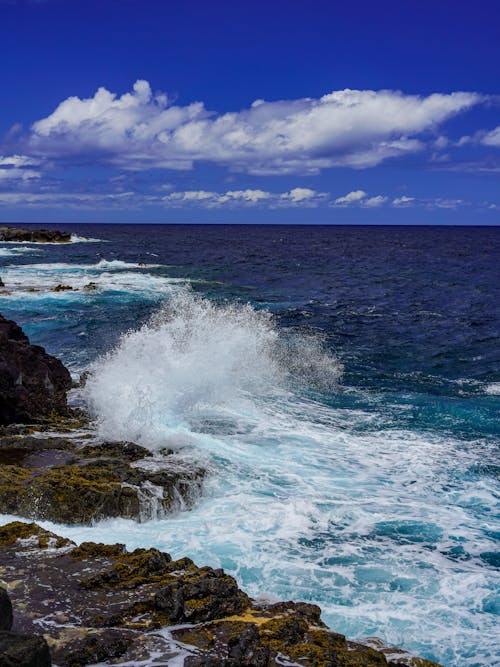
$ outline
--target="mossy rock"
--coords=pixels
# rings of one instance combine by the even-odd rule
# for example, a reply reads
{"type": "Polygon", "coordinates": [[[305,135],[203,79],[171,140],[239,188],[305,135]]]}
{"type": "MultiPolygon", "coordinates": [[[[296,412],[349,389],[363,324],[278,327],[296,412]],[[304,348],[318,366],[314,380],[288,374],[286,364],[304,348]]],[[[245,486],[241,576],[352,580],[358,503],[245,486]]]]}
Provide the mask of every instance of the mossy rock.
{"type": "Polygon", "coordinates": [[[114,558],[122,555],[126,553],[125,545],[121,544],[115,544],[109,545],[101,543],[84,542],[71,551],[71,557],[78,560],[101,558],[105,559],[114,558]]]}
{"type": "Polygon", "coordinates": [[[73,544],[69,539],[64,538],[42,528],[38,524],[15,521],[0,527],[0,547],[9,547],[29,540],[34,545],[41,549],[47,549],[48,547],[59,548],[70,546],[73,544]]]}
{"type": "Polygon", "coordinates": [[[89,524],[100,519],[118,517],[145,520],[191,506],[199,496],[205,473],[203,469],[166,456],[157,469],[152,470],[133,465],[152,456],[151,452],[138,444],[127,442],[109,442],[78,447],[73,439],[59,437],[24,434],[0,437],[0,513],[16,514],[31,519],[43,519],[74,524],[89,524]]]}
{"type": "Polygon", "coordinates": [[[145,458],[152,457],[152,452],[142,446],[132,442],[123,442],[106,442],[93,445],[87,445],[79,450],[79,455],[86,458],[105,457],[119,458],[129,462],[134,462],[145,458]]]}
{"type": "Polygon", "coordinates": [[[100,466],[65,465],[47,469],[30,470],[14,466],[5,466],[0,473],[0,512],[15,513],[28,518],[40,518],[69,523],[88,523],[101,518],[119,516],[134,518],[139,515],[139,500],[137,492],[122,486],[121,480],[111,469],[100,466]]]}
{"type": "Polygon", "coordinates": [[[64,667],[74,667],[109,661],[118,664],[142,664],[147,657],[157,651],[158,663],[169,664],[170,659],[184,659],[184,667],[277,667],[286,663],[312,667],[435,667],[433,663],[387,647],[372,638],[373,646],[350,642],[342,635],[329,631],[321,621],[319,607],[305,603],[284,602],[268,605],[251,601],[223,570],[197,566],[188,557],[176,560],[156,549],[137,549],[129,554],[121,544],[106,545],[87,542],[78,546],[33,524],[15,522],[0,528],[0,565],[4,582],[9,589],[15,612],[24,629],[37,632],[39,618],[45,618],[44,629],[56,663],[64,667]],[[167,635],[151,632],[164,626],[181,625],[167,635]]]}
{"type": "Polygon", "coordinates": [[[114,545],[108,550],[99,546],[87,544],[83,551],[77,549],[72,555],[77,558],[85,557],[85,552],[92,554],[96,553],[105,558],[112,554],[112,565],[94,577],[82,579],[81,587],[88,590],[113,589],[135,591],[142,590],[140,600],[133,594],[134,603],[127,609],[106,621],[111,624],[129,624],[130,619],[142,614],[147,616],[147,624],[156,627],[170,623],[206,621],[240,612],[249,605],[249,598],[239,590],[235,580],[221,570],[208,567],[199,568],[189,559],[185,558],[172,562],[170,555],[155,549],[138,549],[130,553],[116,553],[119,545],[114,545]]]}

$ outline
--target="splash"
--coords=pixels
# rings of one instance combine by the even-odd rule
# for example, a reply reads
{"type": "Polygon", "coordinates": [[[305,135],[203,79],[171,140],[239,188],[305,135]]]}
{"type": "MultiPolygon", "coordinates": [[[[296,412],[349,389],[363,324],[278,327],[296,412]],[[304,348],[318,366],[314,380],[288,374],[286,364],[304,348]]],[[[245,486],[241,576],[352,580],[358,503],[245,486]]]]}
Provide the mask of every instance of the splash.
{"type": "Polygon", "coordinates": [[[209,422],[253,416],[267,399],[276,400],[297,386],[311,389],[333,387],[340,377],[341,369],[335,358],[327,352],[319,339],[294,333],[289,335],[279,330],[269,312],[256,310],[249,305],[215,303],[182,289],[170,299],[140,330],[128,332],[115,350],[93,367],[86,389],[86,397],[92,411],[98,419],[103,436],[133,439],[152,447],[164,445],[166,436],[179,435],[207,429],[209,422]]]}

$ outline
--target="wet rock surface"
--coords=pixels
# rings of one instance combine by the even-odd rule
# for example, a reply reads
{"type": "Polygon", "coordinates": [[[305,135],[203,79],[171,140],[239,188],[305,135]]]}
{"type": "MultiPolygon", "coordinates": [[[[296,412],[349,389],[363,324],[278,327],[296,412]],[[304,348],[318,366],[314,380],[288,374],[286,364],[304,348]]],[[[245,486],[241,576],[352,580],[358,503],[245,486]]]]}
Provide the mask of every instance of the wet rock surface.
{"type": "Polygon", "coordinates": [[[49,648],[44,638],[39,635],[9,632],[0,632],[0,667],[50,667],[51,661],[49,648]]]}
{"type": "Polygon", "coordinates": [[[13,620],[12,604],[9,596],[5,589],[0,586],[0,667],[48,667],[51,663],[50,655],[48,646],[45,640],[42,636],[23,633],[18,633],[12,632],[13,620]]]}
{"type": "Polygon", "coordinates": [[[71,242],[71,234],[69,233],[57,230],[35,229],[27,229],[11,226],[0,226],[0,242],[14,242],[55,243],[66,243],[71,242]]]}
{"type": "Polygon", "coordinates": [[[11,630],[13,621],[12,605],[9,597],[7,593],[4,588],[0,587],[0,631],[7,631],[11,630]]]}
{"type": "Polygon", "coordinates": [[[29,339],[15,322],[6,319],[0,315],[0,425],[20,422],[33,421],[47,416],[54,412],[63,412],[66,407],[66,393],[71,387],[71,377],[69,372],[60,361],[46,352],[42,347],[30,344],[29,339]]]}
{"type": "Polygon", "coordinates": [[[78,546],[33,524],[14,522],[0,528],[0,578],[10,591],[14,608],[14,629],[21,633],[42,633],[50,648],[53,662],[61,667],[76,667],[95,664],[120,665],[149,664],[223,667],[297,665],[308,667],[364,667],[410,665],[414,667],[432,667],[433,663],[411,656],[398,649],[376,648],[347,641],[344,636],[329,631],[321,621],[319,608],[309,604],[288,602],[269,605],[253,601],[237,587],[235,580],[219,569],[197,566],[189,559],[172,560],[170,556],[155,549],[139,549],[129,553],[122,545],[83,544],[78,546]]]}
{"type": "Polygon", "coordinates": [[[120,517],[143,520],[160,517],[172,512],[192,506],[199,496],[205,473],[203,468],[184,462],[174,454],[153,457],[150,451],[134,443],[110,442],[85,444],[85,440],[52,435],[46,436],[42,433],[14,435],[8,434],[0,437],[0,513],[13,514],[32,519],[44,519],[73,524],[87,524],[103,518],[120,517]]]}

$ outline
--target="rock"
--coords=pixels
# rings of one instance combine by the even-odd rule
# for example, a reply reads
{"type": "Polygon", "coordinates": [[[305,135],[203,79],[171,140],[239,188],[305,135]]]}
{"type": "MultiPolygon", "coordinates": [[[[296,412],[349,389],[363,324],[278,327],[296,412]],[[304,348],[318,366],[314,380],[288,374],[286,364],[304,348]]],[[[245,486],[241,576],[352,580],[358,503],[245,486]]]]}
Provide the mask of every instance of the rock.
{"type": "Polygon", "coordinates": [[[110,442],[81,446],[69,438],[25,435],[17,436],[8,435],[0,439],[0,512],[13,514],[32,519],[43,519],[74,524],[89,524],[102,518],[119,517],[141,520],[159,517],[177,510],[192,506],[199,496],[205,473],[204,469],[180,461],[174,456],[163,456],[147,467],[140,467],[141,462],[153,459],[151,452],[138,444],[127,442],[110,442]]]}
{"type": "Polygon", "coordinates": [[[44,638],[38,635],[13,633],[11,632],[0,632],[0,667],[51,667],[51,659],[48,645],[44,638]]]}
{"type": "Polygon", "coordinates": [[[376,647],[348,641],[343,635],[332,632],[322,623],[320,607],[305,603],[285,602],[266,604],[253,602],[223,570],[197,566],[188,557],[173,561],[169,554],[153,549],[137,549],[129,554],[122,544],[109,545],[86,542],[78,546],[33,524],[17,522],[0,527],[0,565],[7,584],[12,586],[12,595],[22,633],[41,628],[50,645],[54,662],[61,667],[76,667],[108,661],[115,665],[150,664],[154,655],[154,664],[183,664],[187,667],[211,666],[216,667],[275,667],[290,663],[307,667],[395,667],[401,665],[417,667],[437,667],[434,663],[399,652],[397,659],[404,662],[390,662],[395,653],[387,654],[376,647]]]}
{"type": "Polygon", "coordinates": [[[144,447],[132,442],[106,442],[93,445],[88,445],[79,450],[79,455],[86,457],[113,457],[130,462],[134,462],[148,457],[152,457],[152,452],[144,447]]]}
{"type": "Polygon", "coordinates": [[[73,287],[69,286],[70,285],[58,284],[57,286],[51,289],[51,291],[56,292],[66,291],[70,291],[73,290],[73,287]]]}
{"type": "Polygon", "coordinates": [[[0,425],[21,422],[30,422],[48,416],[53,412],[62,412],[66,407],[66,393],[71,387],[71,377],[69,372],[59,360],[47,353],[42,347],[30,344],[29,340],[18,325],[0,315],[0,425]]]}
{"type": "Polygon", "coordinates": [[[57,230],[35,229],[26,229],[10,226],[0,226],[0,242],[31,242],[42,243],[46,242],[55,243],[64,243],[71,242],[71,234],[57,230]]]}
{"type": "Polygon", "coordinates": [[[42,528],[34,523],[29,523],[15,521],[5,525],[0,528],[0,549],[6,549],[13,546],[18,545],[28,544],[31,549],[63,548],[73,544],[70,540],[56,535],[42,528]]]}
{"type": "Polygon", "coordinates": [[[7,592],[4,588],[0,587],[0,631],[10,631],[12,627],[13,619],[12,605],[9,596],[7,592]]]}
{"type": "Polygon", "coordinates": [[[121,631],[104,629],[90,632],[72,641],[65,642],[64,651],[64,655],[60,664],[69,667],[83,667],[92,664],[101,663],[110,659],[118,658],[124,654],[130,646],[133,636],[121,631]]]}
{"type": "Polygon", "coordinates": [[[395,667],[401,665],[420,667],[436,667],[436,664],[409,656],[404,662],[390,662],[393,656],[371,646],[348,641],[344,636],[328,630],[321,620],[321,612],[317,606],[305,603],[284,602],[276,604],[256,603],[237,587],[235,580],[219,569],[197,566],[188,558],[173,560],[170,555],[155,549],[139,549],[128,553],[122,544],[108,545],[87,542],[78,546],[35,525],[16,522],[0,528],[0,566],[7,584],[12,586],[12,597],[22,633],[41,628],[51,647],[53,662],[61,667],[73,667],[106,662],[115,665],[151,664],[183,664],[187,667],[275,667],[289,663],[306,667],[395,667]]]}
{"type": "Polygon", "coordinates": [[[5,285],[2,279],[1,278],[0,276],[0,287],[4,287],[5,285]]]}

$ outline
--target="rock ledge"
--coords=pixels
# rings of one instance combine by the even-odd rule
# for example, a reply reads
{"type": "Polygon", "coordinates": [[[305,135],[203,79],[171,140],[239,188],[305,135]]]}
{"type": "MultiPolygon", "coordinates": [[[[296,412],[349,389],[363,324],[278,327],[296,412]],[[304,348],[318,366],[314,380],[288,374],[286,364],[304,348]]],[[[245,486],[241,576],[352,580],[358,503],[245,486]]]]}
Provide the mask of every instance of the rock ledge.
{"type": "Polygon", "coordinates": [[[84,542],[79,546],[34,524],[15,522],[0,528],[0,574],[10,592],[14,608],[14,630],[30,634],[42,632],[49,646],[53,661],[60,667],[77,667],[99,663],[110,665],[140,664],[154,656],[158,664],[183,664],[187,667],[276,667],[280,666],[328,667],[436,667],[436,663],[414,657],[400,649],[376,648],[346,640],[345,636],[329,631],[321,620],[319,607],[310,604],[289,602],[266,604],[251,600],[223,570],[197,566],[188,558],[175,559],[155,549],[139,549],[128,553],[121,544],[107,545],[84,542]]]}

